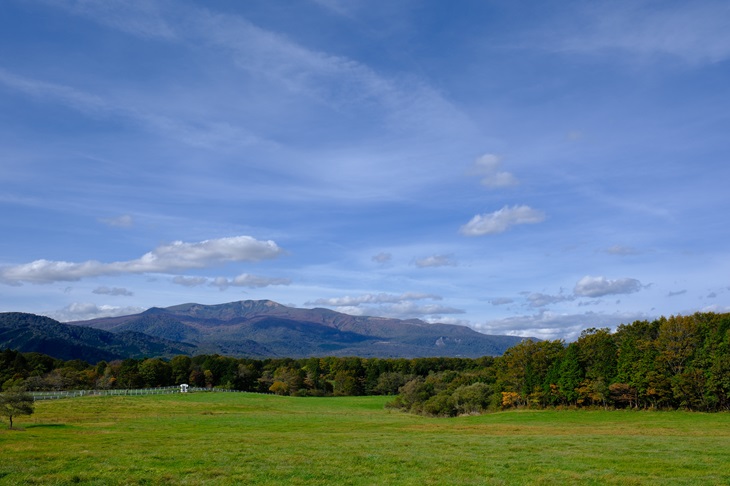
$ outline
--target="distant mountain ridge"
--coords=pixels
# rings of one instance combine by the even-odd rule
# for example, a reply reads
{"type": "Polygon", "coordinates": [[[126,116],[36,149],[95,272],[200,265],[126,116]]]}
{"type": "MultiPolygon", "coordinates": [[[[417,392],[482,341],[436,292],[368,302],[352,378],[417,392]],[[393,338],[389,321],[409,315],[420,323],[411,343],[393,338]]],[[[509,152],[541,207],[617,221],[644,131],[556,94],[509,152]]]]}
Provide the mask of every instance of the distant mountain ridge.
{"type": "Polygon", "coordinates": [[[17,313],[0,313],[0,346],[26,352],[36,351],[62,359],[83,359],[89,361],[161,356],[168,357],[178,354],[219,354],[237,357],[265,358],[270,357],[350,356],[388,358],[497,356],[521,341],[523,337],[486,335],[465,326],[445,324],[430,324],[417,319],[404,320],[379,317],[353,316],[322,308],[307,309],[288,307],[269,300],[246,300],[217,305],[184,304],[163,308],[154,307],[138,314],[73,322],[63,324],[46,317],[17,313]]]}
{"type": "Polygon", "coordinates": [[[269,300],[246,300],[216,305],[205,305],[190,303],[163,308],[151,308],[139,314],[69,323],[117,332],[134,331],[169,340],[194,344],[203,352],[215,352],[237,356],[266,357],[347,356],[376,357],[414,357],[447,356],[479,357],[486,355],[499,355],[523,339],[522,337],[485,335],[465,326],[445,324],[430,324],[418,319],[405,320],[379,317],[354,316],[323,308],[308,309],[288,307],[269,300]]]}
{"type": "Polygon", "coordinates": [[[38,352],[63,360],[81,359],[89,362],[108,361],[132,357],[137,358],[148,356],[170,357],[179,354],[189,354],[195,352],[195,346],[187,343],[170,341],[130,330],[117,333],[86,327],[64,324],[47,317],[24,313],[12,313],[0,313],[0,348],[7,348],[27,352],[38,352]]]}

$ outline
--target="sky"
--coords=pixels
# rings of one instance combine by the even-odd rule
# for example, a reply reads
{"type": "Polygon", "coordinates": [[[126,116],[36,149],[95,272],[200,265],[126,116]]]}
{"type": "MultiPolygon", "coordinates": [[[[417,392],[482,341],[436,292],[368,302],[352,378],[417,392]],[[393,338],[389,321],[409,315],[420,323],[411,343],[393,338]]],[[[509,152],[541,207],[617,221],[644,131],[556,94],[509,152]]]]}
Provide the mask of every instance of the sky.
{"type": "Polygon", "coordinates": [[[697,312],[730,312],[730,11],[728,1],[587,1],[281,0],[6,0],[0,8],[0,310],[48,315],[63,322],[132,313],[184,303],[216,304],[249,299],[269,299],[285,305],[465,325],[483,333],[575,340],[584,329],[697,312]]]}

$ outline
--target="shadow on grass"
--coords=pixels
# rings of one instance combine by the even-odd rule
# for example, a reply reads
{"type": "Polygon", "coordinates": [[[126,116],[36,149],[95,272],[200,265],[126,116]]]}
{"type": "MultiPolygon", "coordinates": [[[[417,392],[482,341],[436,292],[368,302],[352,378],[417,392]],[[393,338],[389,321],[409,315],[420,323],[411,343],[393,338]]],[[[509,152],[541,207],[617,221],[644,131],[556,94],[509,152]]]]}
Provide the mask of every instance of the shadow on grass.
{"type": "Polygon", "coordinates": [[[65,428],[70,427],[66,424],[56,423],[50,423],[46,424],[31,424],[24,427],[28,429],[35,428],[65,428]]]}

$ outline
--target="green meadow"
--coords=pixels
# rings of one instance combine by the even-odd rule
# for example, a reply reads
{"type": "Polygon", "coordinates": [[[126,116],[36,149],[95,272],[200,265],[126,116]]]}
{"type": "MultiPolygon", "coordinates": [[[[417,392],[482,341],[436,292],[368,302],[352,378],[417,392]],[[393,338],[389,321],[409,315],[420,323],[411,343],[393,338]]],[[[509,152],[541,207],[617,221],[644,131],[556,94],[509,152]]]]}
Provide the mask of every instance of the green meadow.
{"type": "Polygon", "coordinates": [[[388,397],[299,398],[241,393],[193,393],[151,396],[86,397],[36,403],[36,414],[17,418],[17,430],[0,430],[0,484],[340,484],[363,485],[388,484],[622,484],[730,484],[730,415],[722,413],[599,411],[513,411],[448,419],[414,416],[384,408],[388,397]]]}

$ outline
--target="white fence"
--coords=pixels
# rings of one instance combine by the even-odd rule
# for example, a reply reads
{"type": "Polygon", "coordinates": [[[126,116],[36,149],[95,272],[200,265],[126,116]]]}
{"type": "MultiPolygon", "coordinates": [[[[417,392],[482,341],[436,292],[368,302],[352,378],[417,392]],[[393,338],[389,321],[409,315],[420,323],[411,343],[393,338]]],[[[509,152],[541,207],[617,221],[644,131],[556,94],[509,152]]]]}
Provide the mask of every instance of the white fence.
{"type": "MultiPolygon", "coordinates": [[[[33,397],[35,401],[78,397],[87,396],[114,396],[155,395],[180,393],[180,386],[174,386],[172,387],[153,388],[141,389],[120,389],[98,390],[83,390],[61,391],[39,391],[29,392],[33,397]]],[[[207,388],[189,387],[187,392],[241,392],[238,390],[233,390],[217,388],[207,388]]]]}

